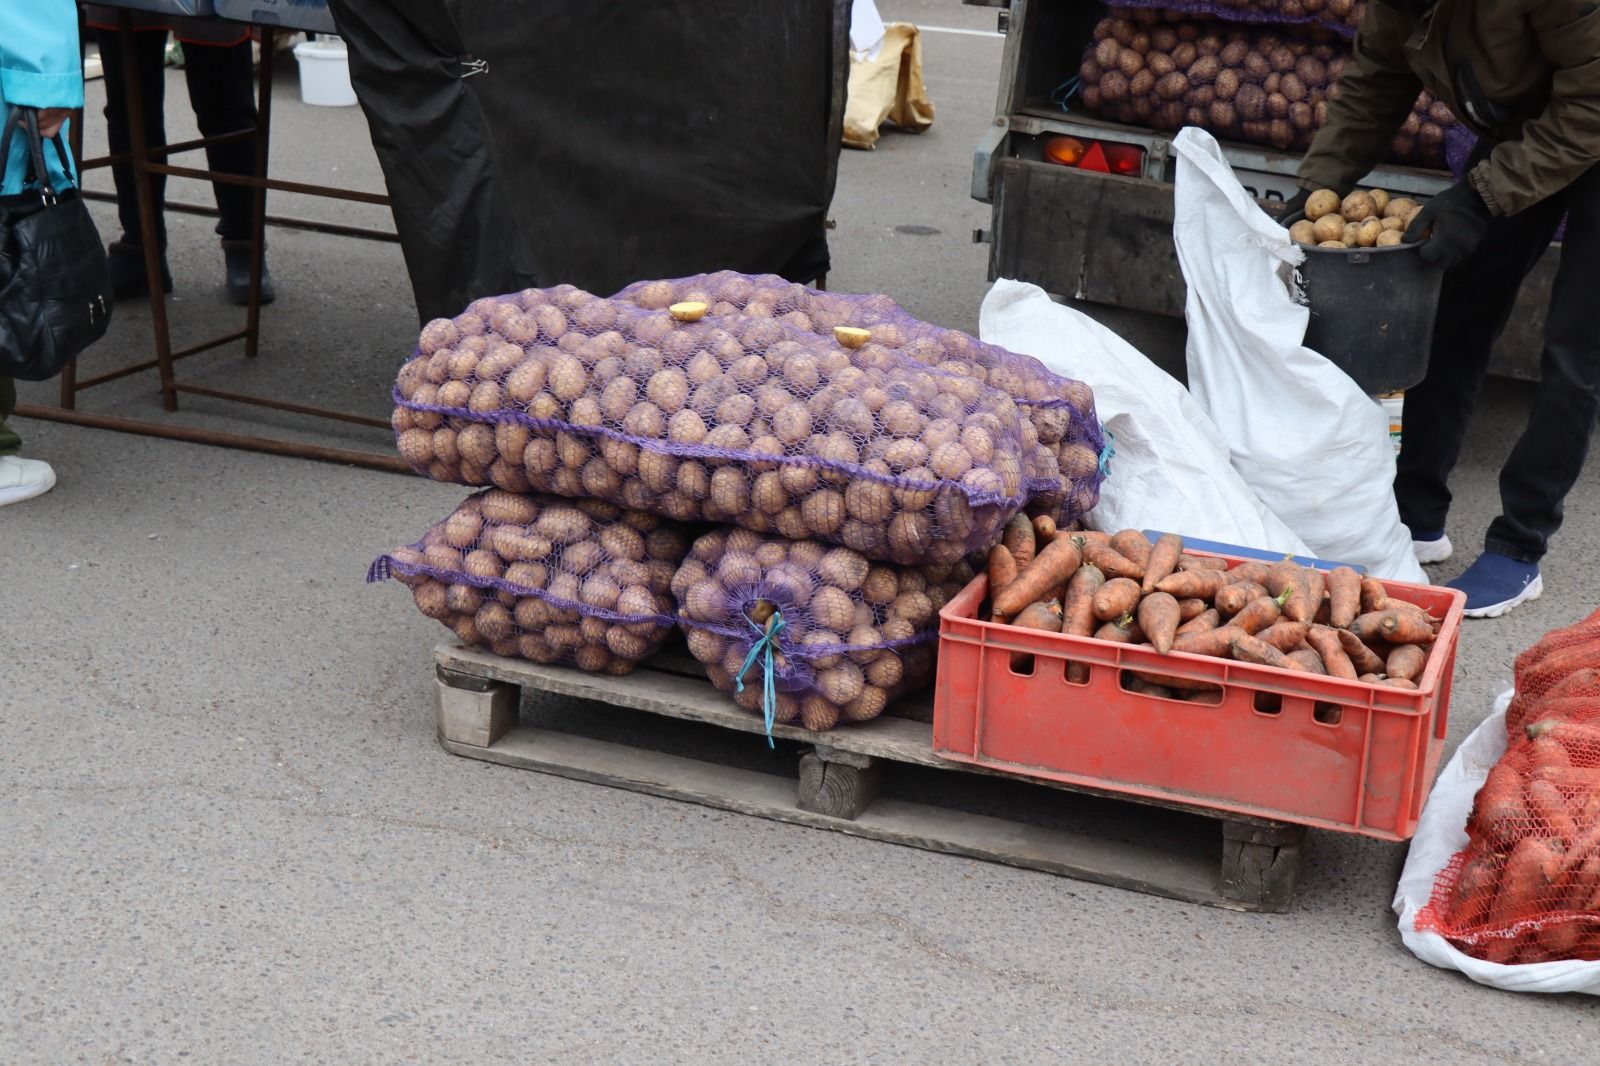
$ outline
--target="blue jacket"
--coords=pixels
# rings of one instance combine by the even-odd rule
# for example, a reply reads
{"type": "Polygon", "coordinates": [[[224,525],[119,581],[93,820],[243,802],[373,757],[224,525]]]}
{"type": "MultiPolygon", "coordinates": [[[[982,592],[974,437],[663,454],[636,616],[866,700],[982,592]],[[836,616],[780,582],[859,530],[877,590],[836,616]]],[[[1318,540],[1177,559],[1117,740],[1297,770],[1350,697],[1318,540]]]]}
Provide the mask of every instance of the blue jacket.
{"type": "MultiPolygon", "coordinates": [[[[78,17],[74,0],[0,0],[0,103],[6,116],[12,106],[82,108],[84,97],[78,33],[78,17]]],[[[26,145],[20,133],[14,136],[0,185],[0,194],[11,195],[21,191],[26,165],[26,145]]],[[[72,178],[51,146],[46,146],[45,157],[53,185],[59,189],[72,178]]]]}

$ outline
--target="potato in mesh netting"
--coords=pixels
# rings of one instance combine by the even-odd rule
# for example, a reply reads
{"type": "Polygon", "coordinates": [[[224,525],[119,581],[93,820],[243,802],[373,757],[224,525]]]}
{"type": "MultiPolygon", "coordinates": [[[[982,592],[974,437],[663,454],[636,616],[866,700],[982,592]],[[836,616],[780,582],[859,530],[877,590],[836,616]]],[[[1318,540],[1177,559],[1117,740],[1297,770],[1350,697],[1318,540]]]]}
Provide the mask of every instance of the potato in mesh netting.
{"type": "Polygon", "coordinates": [[[596,500],[573,500],[492,490],[472,496],[416,543],[378,557],[368,574],[369,582],[393,576],[408,586],[421,613],[440,621],[466,643],[486,647],[497,654],[542,663],[570,663],[586,671],[625,674],[657,650],[673,630],[675,612],[670,592],[672,579],[689,546],[690,533],[677,523],[596,500]]]}
{"type": "Polygon", "coordinates": [[[934,670],[939,609],[973,577],[965,561],[950,565],[902,566],[873,562],[853,550],[814,541],[791,541],[738,529],[720,529],[697,538],[674,579],[672,589],[690,651],[704,665],[715,688],[731,693],[743,708],[781,723],[797,722],[814,731],[877,717],[893,699],[930,682],[934,670]]]}

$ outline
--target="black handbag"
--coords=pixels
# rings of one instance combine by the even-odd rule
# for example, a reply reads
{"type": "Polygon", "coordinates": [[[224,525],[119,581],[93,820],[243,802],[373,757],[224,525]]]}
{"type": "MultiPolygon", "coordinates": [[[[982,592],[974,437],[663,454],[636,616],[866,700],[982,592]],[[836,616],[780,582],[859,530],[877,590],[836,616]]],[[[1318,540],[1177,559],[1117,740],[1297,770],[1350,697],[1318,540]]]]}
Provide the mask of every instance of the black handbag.
{"type": "MultiPolygon", "coordinates": [[[[9,161],[12,138],[20,129],[28,141],[22,193],[0,197],[0,374],[25,380],[44,380],[52,377],[107,331],[114,297],[106,254],[96,227],[77,189],[69,181],[61,191],[52,188],[35,108],[12,107],[0,138],[0,169],[9,161]],[[30,177],[36,186],[27,188],[30,177]]],[[[59,134],[50,141],[69,175],[68,152],[59,134]]]]}

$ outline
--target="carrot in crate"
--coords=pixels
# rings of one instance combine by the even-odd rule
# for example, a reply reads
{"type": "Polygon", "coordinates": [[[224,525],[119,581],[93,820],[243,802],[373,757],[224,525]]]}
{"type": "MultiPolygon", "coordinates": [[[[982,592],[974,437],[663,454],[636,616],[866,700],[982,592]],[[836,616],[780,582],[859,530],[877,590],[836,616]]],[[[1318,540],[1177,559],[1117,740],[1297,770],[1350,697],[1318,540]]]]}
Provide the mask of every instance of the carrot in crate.
{"type": "Polygon", "coordinates": [[[1180,611],[1176,601],[1169,593],[1157,592],[1143,598],[1138,605],[1137,618],[1142,630],[1158,653],[1167,654],[1172,649],[1180,619],[1180,611]]]}
{"type": "Polygon", "coordinates": [[[1057,537],[1025,567],[1020,569],[1016,577],[993,601],[994,610],[998,613],[1010,616],[1062,586],[1080,569],[1082,559],[1077,545],[1071,537],[1057,537]]]}
{"type": "Polygon", "coordinates": [[[1183,552],[1182,538],[1175,534],[1167,533],[1158,538],[1152,547],[1145,564],[1145,572],[1142,584],[1142,590],[1146,595],[1154,592],[1161,581],[1173,573],[1183,552]]]}

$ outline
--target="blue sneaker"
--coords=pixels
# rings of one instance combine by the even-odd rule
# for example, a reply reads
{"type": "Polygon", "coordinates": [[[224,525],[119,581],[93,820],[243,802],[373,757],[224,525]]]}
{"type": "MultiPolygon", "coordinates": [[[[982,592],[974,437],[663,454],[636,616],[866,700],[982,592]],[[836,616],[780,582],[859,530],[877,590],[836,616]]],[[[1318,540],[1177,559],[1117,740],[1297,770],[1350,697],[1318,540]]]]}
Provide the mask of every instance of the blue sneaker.
{"type": "Polygon", "coordinates": [[[1448,587],[1463,591],[1467,596],[1465,615],[1474,618],[1494,618],[1502,616],[1520,604],[1536,599],[1542,594],[1542,579],[1537,564],[1520,561],[1501,554],[1486,551],[1462,574],[1448,583],[1448,587]]]}
{"type": "Polygon", "coordinates": [[[1427,531],[1411,531],[1415,556],[1419,563],[1426,565],[1439,563],[1449,559],[1453,552],[1453,546],[1443,530],[1429,530],[1427,531]]]}

